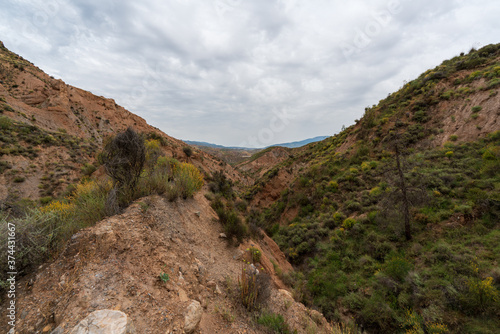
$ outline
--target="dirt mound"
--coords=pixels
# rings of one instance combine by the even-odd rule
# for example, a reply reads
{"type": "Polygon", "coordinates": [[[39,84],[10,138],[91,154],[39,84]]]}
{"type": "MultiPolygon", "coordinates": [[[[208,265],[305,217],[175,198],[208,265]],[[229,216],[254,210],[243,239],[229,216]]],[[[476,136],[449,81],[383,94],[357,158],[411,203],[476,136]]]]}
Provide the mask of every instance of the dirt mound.
{"type": "MultiPolygon", "coordinates": [[[[196,299],[203,307],[203,314],[197,333],[259,333],[265,330],[255,323],[237,299],[237,281],[243,267],[244,251],[228,245],[227,240],[220,238],[221,226],[217,221],[207,199],[199,192],[192,200],[169,202],[158,196],[144,198],[130,206],[123,214],[107,218],[93,227],[82,230],[73,236],[60,256],[52,263],[40,267],[37,273],[24,278],[19,285],[17,304],[19,308],[17,329],[19,333],[48,332],[58,327],[61,333],[66,333],[93,311],[106,309],[122,311],[131,319],[138,333],[167,333],[183,329],[186,309],[196,299]]],[[[301,333],[307,328],[316,328],[318,333],[327,326],[323,319],[292,300],[288,294],[271,285],[266,307],[274,312],[282,312],[287,322],[301,333]]],[[[264,238],[263,247],[256,243],[263,252],[265,258],[277,259],[283,269],[291,268],[280,251],[268,240],[264,238]],[[266,252],[272,248],[272,254],[266,252]]]]}

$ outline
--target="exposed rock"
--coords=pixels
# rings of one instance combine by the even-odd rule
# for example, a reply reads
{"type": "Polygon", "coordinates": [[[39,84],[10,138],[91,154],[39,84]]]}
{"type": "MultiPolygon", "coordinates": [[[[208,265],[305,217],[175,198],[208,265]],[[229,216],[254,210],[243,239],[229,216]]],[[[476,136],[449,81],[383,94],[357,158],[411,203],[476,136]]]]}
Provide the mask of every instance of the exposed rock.
{"type": "Polygon", "coordinates": [[[189,299],[186,292],[182,289],[179,288],[179,292],[178,290],[180,301],[183,302],[189,301],[189,299]]]}
{"type": "Polygon", "coordinates": [[[207,282],[206,286],[211,289],[214,289],[216,286],[216,282],[213,280],[211,280],[207,282]]]}
{"type": "Polygon", "coordinates": [[[250,268],[251,274],[255,275],[259,275],[259,271],[253,263],[251,265],[250,263],[250,268]]]}
{"type": "Polygon", "coordinates": [[[76,326],[72,329],[71,334],[136,334],[132,324],[128,319],[127,315],[120,311],[108,310],[106,309],[92,312],[76,326]]]}
{"type": "Polygon", "coordinates": [[[226,239],[227,237],[225,233],[220,233],[219,236],[219,238],[223,238],[226,239]]]}
{"type": "Polygon", "coordinates": [[[197,327],[201,320],[202,314],[203,314],[203,310],[201,304],[197,301],[193,300],[189,306],[187,308],[185,317],[184,328],[184,332],[187,333],[193,333],[197,327]]]}
{"type": "Polygon", "coordinates": [[[282,289],[276,290],[272,290],[271,295],[268,302],[268,306],[271,311],[282,315],[292,331],[296,331],[298,333],[332,333],[332,329],[330,324],[326,320],[321,313],[308,309],[301,303],[295,301],[292,295],[289,291],[282,289]]]}
{"type": "Polygon", "coordinates": [[[243,250],[239,249],[238,248],[235,252],[234,256],[233,254],[233,259],[237,260],[241,260],[244,257],[245,253],[243,250]]]}
{"type": "Polygon", "coordinates": [[[63,334],[64,332],[64,331],[63,327],[60,326],[58,327],[51,332],[51,334],[63,334]]]}

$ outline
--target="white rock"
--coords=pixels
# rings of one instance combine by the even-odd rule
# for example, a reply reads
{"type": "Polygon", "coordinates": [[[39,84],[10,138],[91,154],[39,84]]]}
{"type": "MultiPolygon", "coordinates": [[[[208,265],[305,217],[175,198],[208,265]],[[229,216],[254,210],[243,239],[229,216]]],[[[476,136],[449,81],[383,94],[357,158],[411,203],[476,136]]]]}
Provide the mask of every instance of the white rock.
{"type": "Polygon", "coordinates": [[[187,334],[193,333],[201,320],[202,315],[203,311],[201,304],[197,301],[193,300],[189,306],[187,308],[185,318],[184,328],[184,332],[187,334]]]}
{"type": "Polygon", "coordinates": [[[255,275],[259,275],[259,271],[255,266],[252,262],[252,264],[250,266],[251,273],[255,275]]]}
{"type": "Polygon", "coordinates": [[[136,333],[132,324],[125,313],[118,311],[104,309],[106,310],[101,310],[95,311],[90,314],[72,329],[71,334],[134,334],[136,333]]]}

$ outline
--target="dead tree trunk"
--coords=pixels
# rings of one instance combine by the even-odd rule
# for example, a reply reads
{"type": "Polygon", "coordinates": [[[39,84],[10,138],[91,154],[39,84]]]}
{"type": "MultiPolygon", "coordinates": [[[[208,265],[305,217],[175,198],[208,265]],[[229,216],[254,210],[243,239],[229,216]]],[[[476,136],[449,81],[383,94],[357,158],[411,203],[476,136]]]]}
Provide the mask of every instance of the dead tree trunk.
{"type": "Polygon", "coordinates": [[[398,175],[400,180],[399,185],[402,197],[405,232],[406,241],[412,240],[410,221],[409,204],[407,188],[403,171],[400,160],[400,156],[399,147],[398,143],[395,143],[396,167],[397,167],[398,175]]]}

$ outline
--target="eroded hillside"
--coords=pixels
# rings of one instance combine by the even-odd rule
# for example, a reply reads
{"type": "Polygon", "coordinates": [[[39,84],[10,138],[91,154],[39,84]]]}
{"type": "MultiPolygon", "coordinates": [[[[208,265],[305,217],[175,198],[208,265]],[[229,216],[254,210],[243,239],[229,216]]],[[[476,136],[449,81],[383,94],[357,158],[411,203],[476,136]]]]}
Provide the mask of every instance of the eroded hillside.
{"type": "Polygon", "coordinates": [[[0,127],[2,131],[0,135],[0,204],[10,206],[21,200],[41,200],[44,204],[52,199],[67,194],[82,177],[91,175],[98,166],[96,158],[106,138],[130,127],[152,139],[159,139],[165,154],[183,161],[189,161],[209,175],[218,170],[223,170],[232,180],[247,184],[247,178],[243,177],[230,166],[218,159],[197,149],[188,149],[188,145],[147,124],[145,120],[118,105],[111,99],[105,98],[66,84],[61,80],[56,80],[28,61],[9,51],[0,41],[0,127]]]}
{"type": "Polygon", "coordinates": [[[266,327],[258,325],[241,303],[238,284],[243,270],[252,270],[248,263],[253,261],[246,247],[254,247],[262,252],[261,265],[256,263],[260,273],[261,294],[256,301],[266,310],[283,316],[287,325],[298,333],[326,333],[329,327],[325,319],[318,312],[306,309],[302,304],[296,303],[287,290],[278,290],[283,286],[275,275],[271,261],[284,270],[290,267],[277,247],[270,239],[255,241],[250,240],[238,247],[228,246],[228,240],[220,237],[221,229],[208,200],[199,192],[192,200],[172,202],[158,196],[144,198],[130,206],[124,213],[106,219],[92,227],[82,230],[73,236],[65,249],[54,262],[43,265],[36,274],[28,275],[19,285],[18,300],[20,318],[16,328],[17,333],[52,332],[67,333],[91,312],[105,309],[120,310],[129,317],[138,333],[165,333],[182,332],[186,325],[186,309],[195,301],[199,303],[202,315],[196,333],[266,333],[266,327]]]}

